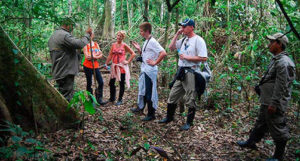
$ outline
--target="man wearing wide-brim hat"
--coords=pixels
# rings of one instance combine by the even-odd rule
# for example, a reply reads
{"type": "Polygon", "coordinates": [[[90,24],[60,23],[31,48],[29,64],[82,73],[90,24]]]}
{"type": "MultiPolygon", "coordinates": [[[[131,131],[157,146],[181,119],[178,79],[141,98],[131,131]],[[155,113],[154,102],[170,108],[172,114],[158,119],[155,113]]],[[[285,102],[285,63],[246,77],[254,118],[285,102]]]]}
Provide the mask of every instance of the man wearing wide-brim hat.
{"type": "Polygon", "coordinates": [[[72,99],[73,95],[74,77],[79,71],[79,57],[75,49],[82,49],[85,45],[89,43],[90,37],[92,33],[92,28],[87,28],[85,36],[80,39],[73,37],[71,33],[75,25],[74,19],[67,17],[61,20],[61,27],[55,30],[48,42],[48,45],[50,53],[52,64],[52,73],[53,79],[58,83],[58,89],[63,96],[69,101],[72,99]]]}
{"type": "Polygon", "coordinates": [[[238,141],[237,143],[240,147],[253,149],[257,149],[255,144],[261,140],[269,131],[275,143],[276,147],[275,151],[272,158],[266,159],[269,161],[283,160],[285,148],[287,142],[290,137],[289,130],[286,124],[285,112],[288,106],[288,103],[291,97],[291,87],[292,83],[295,78],[295,65],[288,55],[288,54],[285,50],[287,46],[288,42],[288,38],[284,34],[280,33],[275,33],[277,34],[267,36],[267,38],[270,42],[268,46],[269,50],[273,55],[273,57],[269,65],[267,70],[261,80],[258,87],[257,92],[260,96],[260,100],[261,106],[259,115],[255,125],[251,132],[248,141],[238,141]]]}

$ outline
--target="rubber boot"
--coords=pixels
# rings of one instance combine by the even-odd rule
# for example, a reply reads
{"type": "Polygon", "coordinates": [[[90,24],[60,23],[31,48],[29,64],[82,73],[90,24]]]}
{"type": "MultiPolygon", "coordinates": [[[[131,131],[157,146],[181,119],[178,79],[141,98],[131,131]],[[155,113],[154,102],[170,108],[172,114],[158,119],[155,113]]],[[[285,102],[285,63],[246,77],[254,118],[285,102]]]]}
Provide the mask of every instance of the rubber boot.
{"type": "Polygon", "coordinates": [[[274,154],[272,158],[267,159],[267,161],[282,161],[284,157],[285,148],[287,141],[275,141],[275,144],[276,146],[274,154]]]}
{"type": "Polygon", "coordinates": [[[108,103],[108,101],[103,101],[103,91],[102,90],[98,90],[98,88],[95,92],[97,102],[101,105],[104,105],[108,103]]]}
{"type": "Polygon", "coordinates": [[[131,112],[136,113],[143,113],[143,111],[145,107],[145,106],[141,109],[138,107],[129,109],[131,110],[131,112]]]}
{"type": "Polygon", "coordinates": [[[255,136],[255,131],[253,130],[250,134],[249,139],[246,141],[237,141],[236,143],[242,148],[248,148],[253,150],[257,150],[257,146],[255,145],[257,141],[261,139],[257,139],[256,134],[255,136]]]}
{"type": "Polygon", "coordinates": [[[109,84],[110,88],[110,97],[109,102],[114,102],[116,99],[116,88],[114,83],[116,83],[114,81],[110,80],[109,84]]]}
{"type": "Polygon", "coordinates": [[[185,125],[184,125],[179,129],[184,130],[185,130],[185,131],[190,129],[190,125],[191,127],[193,125],[193,121],[195,116],[196,109],[194,108],[189,108],[188,111],[187,121],[185,125]]]}
{"type": "Polygon", "coordinates": [[[141,120],[144,121],[150,121],[155,119],[156,118],[155,115],[155,108],[154,110],[152,101],[148,101],[147,104],[148,108],[148,112],[147,116],[143,119],[141,120]]]}
{"type": "Polygon", "coordinates": [[[167,116],[163,119],[158,122],[159,123],[166,123],[166,124],[172,121],[173,121],[175,112],[177,105],[178,104],[168,104],[167,107],[167,116]]]}
{"type": "Polygon", "coordinates": [[[144,106],[141,110],[139,107],[129,109],[132,111],[130,112],[137,113],[143,113],[144,110],[146,105],[146,100],[144,96],[144,106]]]}

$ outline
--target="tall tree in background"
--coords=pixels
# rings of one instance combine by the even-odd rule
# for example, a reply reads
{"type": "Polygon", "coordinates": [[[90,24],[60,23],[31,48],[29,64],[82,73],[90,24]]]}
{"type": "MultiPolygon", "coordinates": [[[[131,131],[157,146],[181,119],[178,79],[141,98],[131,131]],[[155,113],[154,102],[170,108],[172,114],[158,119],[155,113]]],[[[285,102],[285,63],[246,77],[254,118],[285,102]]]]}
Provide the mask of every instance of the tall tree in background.
{"type": "Polygon", "coordinates": [[[68,9],[69,7],[68,12],[68,16],[70,16],[71,18],[72,12],[72,0],[68,0],[68,9]]]}
{"type": "Polygon", "coordinates": [[[144,3],[144,15],[143,13],[144,22],[149,22],[149,0],[145,0],[143,1],[144,3]]]}
{"type": "MultiPolygon", "coordinates": [[[[128,23],[128,27],[130,30],[131,26],[131,21],[132,11],[132,7],[130,7],[131,5],[129,1],[131,0],[126,0],[127,10],[128,23]]],[[[129,30],[128,33],[130,32],[129,30]]]]}
{"type": "Polygon", "coordinates": [[[117,0],[106,0],[105,3],[105,19],[103,29],[103,35],[102,33],[103,38],[110,38],[114,37],[115,18],[116,1],[117,0]]]}
{"type": "Polygon", "coordinates": [[[121,0],[120,11],[120,15],[121,27],[122,31],[124,29],[123,20],[123,0],[121,0]]]}

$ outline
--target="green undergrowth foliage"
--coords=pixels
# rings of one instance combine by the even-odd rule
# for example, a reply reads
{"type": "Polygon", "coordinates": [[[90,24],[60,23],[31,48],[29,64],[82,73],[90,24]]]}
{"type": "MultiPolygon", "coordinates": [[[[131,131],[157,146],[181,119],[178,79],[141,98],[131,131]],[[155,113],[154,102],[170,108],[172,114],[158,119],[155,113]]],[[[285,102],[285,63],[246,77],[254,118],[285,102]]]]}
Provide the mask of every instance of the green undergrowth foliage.
{"type": "Polygon", "coordinates": [[[35,139],[34,133],[31,131],[27,132],[25,131],[18,125],[13,124],[9,122],[5,122],[5,125],[1,125],[1,127],[0,131],[2,132],[6,132],[11,134],[11,136],[4,138],[0,138],[1,145],[2,144],[7,144],[7,146],[4,146],[0,147],[0,158],[4,159],[13,160],[49,160],[51,159],[51,152],[47,149],[44,147],[43,143],[35,139]]]}

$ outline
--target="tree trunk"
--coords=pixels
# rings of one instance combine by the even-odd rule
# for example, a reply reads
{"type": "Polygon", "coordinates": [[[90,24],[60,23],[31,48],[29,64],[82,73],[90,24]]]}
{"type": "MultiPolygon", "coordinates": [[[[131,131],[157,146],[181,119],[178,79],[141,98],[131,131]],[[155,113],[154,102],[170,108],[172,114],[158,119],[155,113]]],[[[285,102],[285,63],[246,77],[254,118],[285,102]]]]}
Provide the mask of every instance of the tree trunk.
{"type": "Polygon", "coordinates": [[[28,60],[29,58],[30,62],[32,58],[31,59],[32,43],[32,30],[30,30],[30,29],[32,25],[32,12],[33,4],[32,0],[31,0],[27,2],[25,2],[25,3],[27,7],[26,8],[26,12],[24,12],[24,26],[23,30],[25,31],[27,30],[31,31],[27,34],[26,35],[26,39],[24,48],[24,50],[25,48],[24,53],[28,60]]]}
{"type": "Polygon", "coordinates": [[[121,26],[122,31],[124,29],[123,22],[123,0],[121,0],[120,10],[120,14],[121,26]]]}
{"type": "Polygon", "coordinates": [[[164,2],[161,2],[160,15],[160,23],[164,22],[163,21],[164,11],[164,2]]]}
{"type": "Polygon", "coordinates": [[[115,6],[115,0],[106,0],[105,7],[105,18],[103,30],[103,38],[108,39],[114,37],[114,22],[115,6]]]}
{"type": "MultiPolygon", "coordinates": [[[[164,38],[163,45],[163,46],[166,50],[167,47],[168,37],[169,36],[168,32],[170,24],[170,21],[172,14],[171,12],[167,12],[166,14],[167,18],[166,16],[167,19],[164,38]]],[[[167,72],[162,72],[162,85],[163,87],[167,87],[168,85],[168,77],[169,73],[167,72]]],[[[163,62],[166,63],[167,61],[167,59],[164,59],[163,62]]]]}
{"type": "Polygon", "coordinates": [[[72,17],[71,16],[72,14],[72,0],[68,0],[68,7],[69,5],[68,16],[72,17]]]}
{"type": "Polygon", "coordinates": [[[168,37],[169,36],[168,33],[169,28],[170,24],[170,21],[172,14],[171,12],[167,12],[166,15],[167,20],[166,24],[165,33],[163,44],[163,47],[166,48],[167,47],[168,37]]]}
{"type": "Polygon", "coordinates": [[[9,115],[11,116],[14,123],[19,124],[26,129],[31,129],[36,125],[44,131],[53,131],[59,128],[70,127],[75,127],[79,119],[78,114],[72,109],[67,110],[68,103],[58,91],[50,85],[43,75],[38,72],[31,63],[21,52],[5,32],[0,25],[0,64],[4,64],[0,66],[0,94],[3,98],[1,102],[7,107],[9,115]]]}
{"type": "Polygon", "coordinates": [[[105,7],[103,7],[103,10],[101,18],[96,28],[95,33],[95,40],[100,39],[100,36],[103,35],[103,30],[105,21],[105,17],[106,9],[105,9],[106,7],[106,2],[109,0],[104,0],[104,5],[105,7]]]}
{"type": "Polygon", "coordinates": [[[149,0],[144,0],[144,15],[143,13],[144,22],[149,22],[149,0]]]}
{"type": "MultiPolygon", "coordinates": [[[[179,30],[178,22],[179,24],[179,11],[177,7],[176,10],[176,18],[175,33],[179,30]]],[[[176,67],[178,67],[179,56],[177,52],[178,51],[174,51],[174,55],[176,55],[176,67]]]]}
{"type": "Polygon", "coordinates": [[[4,99],[0,93],[0,114],[1,118],[2,118],[4,119],[0,121],[8,121],[12,123],[13,121],[10,114],[8,109],[6,105],[6,103],[4,99]]]}
{"type": "MultiPolygon", "coordinates": [[[[131,13],[132,7],[130,7],[130,5],[129,0],[126,0],[127,5],[127,9],[128,23],[128,29],[132,28],[131,27],[131,13]]],[[[128,32],[128,36],[130,32],[130,31],[129,29],[128,32]]]]}

